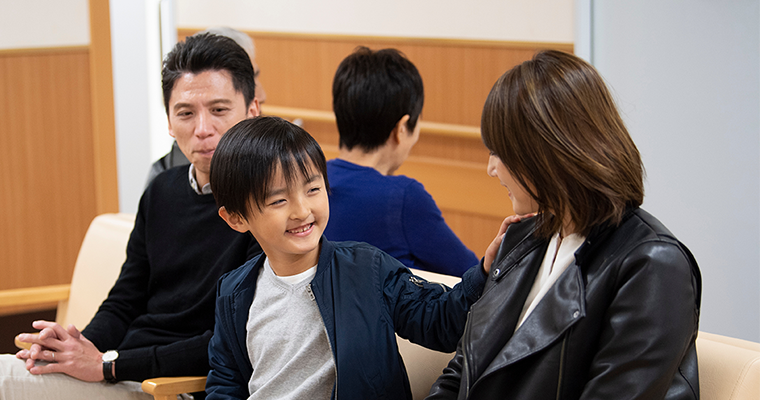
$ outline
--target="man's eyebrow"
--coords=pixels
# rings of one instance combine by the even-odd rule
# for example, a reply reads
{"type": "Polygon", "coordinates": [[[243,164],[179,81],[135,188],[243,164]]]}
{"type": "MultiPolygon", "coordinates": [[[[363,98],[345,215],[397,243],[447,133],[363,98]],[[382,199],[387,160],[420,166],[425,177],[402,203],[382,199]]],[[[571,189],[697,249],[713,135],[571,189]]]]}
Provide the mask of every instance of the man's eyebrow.
{"type": "MultiPolygon", "coordinates": [[[[214,99],[204,104],[206,106],[211,106],[219,104],[233,104],[233,100],[224,98],[220,98],[218,99],[214,99]]],[[[187,107],[191,108],[194,106],[192,103],[184,102],[178,102],[173,105],[172,110],[176,110],[187,107]]]]}

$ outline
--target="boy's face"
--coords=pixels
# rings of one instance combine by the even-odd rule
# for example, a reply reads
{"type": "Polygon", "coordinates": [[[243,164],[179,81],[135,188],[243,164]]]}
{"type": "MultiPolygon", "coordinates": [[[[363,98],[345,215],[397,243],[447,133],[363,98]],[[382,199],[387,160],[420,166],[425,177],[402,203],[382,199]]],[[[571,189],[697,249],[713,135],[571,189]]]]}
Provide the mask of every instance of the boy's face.
{"type": "Polygon", "coordinates": [[[288,186],[282,172],[282,168],[278,168],[267,192],[267,196],[260,210],[254,205],[247,220],[239,218],[239,226],[235,226],[229,221],[230,226],[239,231],[250,231],[260,244],[277,275],[292,275],[312,267],[317,264],[319,253],[319,242],[329,217],[329,204],[323,176],[316,168],[310,165],[308,178],[298,173],[297,178],[288,186]],[[291,268],[297,266],[301,266],[296,271],[291,268]]]}

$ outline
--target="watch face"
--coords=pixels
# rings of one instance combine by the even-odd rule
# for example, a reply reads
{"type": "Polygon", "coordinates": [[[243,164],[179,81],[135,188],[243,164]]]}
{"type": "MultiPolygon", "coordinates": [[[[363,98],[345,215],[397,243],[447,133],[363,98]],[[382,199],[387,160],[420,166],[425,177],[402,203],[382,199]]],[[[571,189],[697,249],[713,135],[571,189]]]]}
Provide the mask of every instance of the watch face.
{"type": "Polygon", "coordinates": [[[105,362],[111,362],[117,359],[119,354],[116,350],[109,350],[103,354],[102,360],[105,362]]]}

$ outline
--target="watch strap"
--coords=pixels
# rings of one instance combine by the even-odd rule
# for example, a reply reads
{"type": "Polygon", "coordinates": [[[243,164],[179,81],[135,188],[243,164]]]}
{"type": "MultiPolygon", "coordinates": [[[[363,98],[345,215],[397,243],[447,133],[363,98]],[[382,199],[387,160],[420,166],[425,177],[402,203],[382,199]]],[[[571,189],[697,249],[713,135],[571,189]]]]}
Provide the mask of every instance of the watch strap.
{"type": "Polygon", "coordinates": [[[105,381],[109,383],[116,383],[117,381],[112,372],[112,370],[114,362],[112,361],[104,361],[102,362],[103,368],[103,373],[105,381]]]}

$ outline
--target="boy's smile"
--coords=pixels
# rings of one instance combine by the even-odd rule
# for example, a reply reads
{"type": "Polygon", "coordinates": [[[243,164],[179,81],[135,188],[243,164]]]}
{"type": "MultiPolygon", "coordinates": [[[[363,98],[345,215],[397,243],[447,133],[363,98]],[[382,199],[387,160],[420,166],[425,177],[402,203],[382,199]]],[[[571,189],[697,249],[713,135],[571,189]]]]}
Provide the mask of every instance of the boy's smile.
{"type": "Polygon", "coordinates": [[[240,218],[232,218],[228,222],[232,228],[242,232],[250,231],[260,244],[277,276],[287,276],[300,273],[317,264],[322,233],[329,219],[329,205],[324,178],[316,168],[309,166],[307,178],[297,171],[293,181],[288,185],[282,171],[282,167],[278,167],[267,191],[267,196],[260,208],[253,204],[247,220],[240,218]]]}

